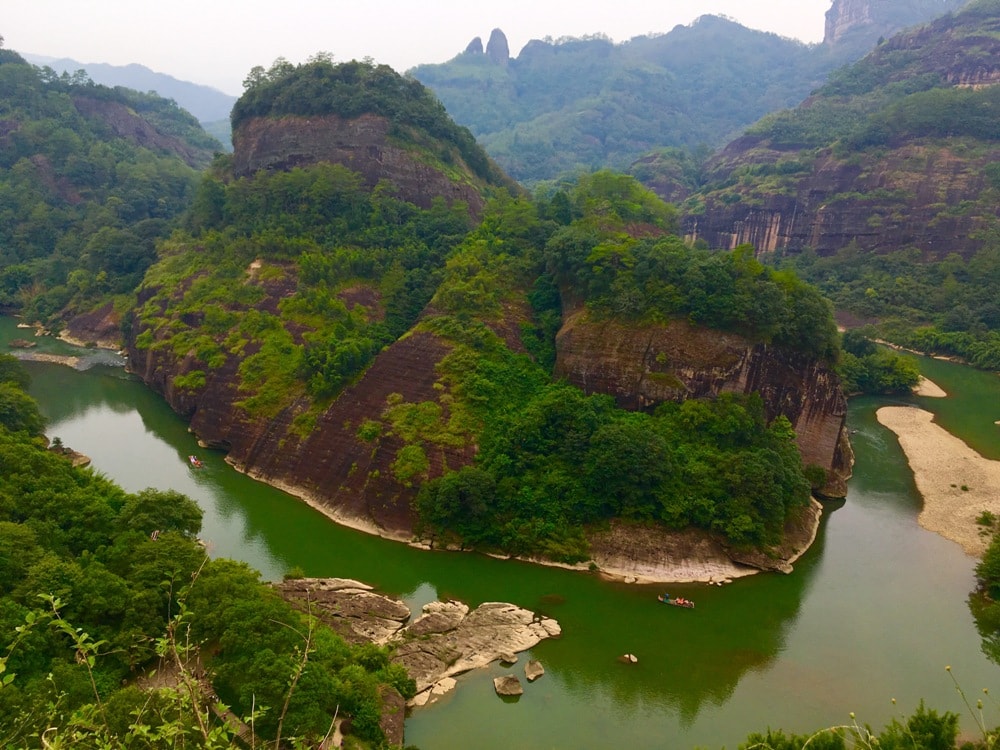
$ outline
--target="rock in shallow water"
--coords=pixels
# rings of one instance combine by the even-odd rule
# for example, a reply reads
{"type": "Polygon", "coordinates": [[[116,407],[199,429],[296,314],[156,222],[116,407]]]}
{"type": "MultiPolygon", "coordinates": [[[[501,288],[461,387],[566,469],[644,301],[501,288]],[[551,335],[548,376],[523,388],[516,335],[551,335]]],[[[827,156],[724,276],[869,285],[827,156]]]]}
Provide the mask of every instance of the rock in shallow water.
{"type": "Polygon", "coordinates": [[[410,701],[410,705],[422,705],[440,695],[449,678],[501,659],[510,664],[517,660],[517,653],[531,648],[544,639],[561,635],[558,622],[509,603],[487,602],[472,610],[460,601],[432,602],[423,607],[423,613],[407,626],[410,611],[402,601],[373,592],[368,585],[344,579],[292,579],[275,584],[283,595],[295,604],[316,614],[325,622],[353,642],[368,641],[395,646],[393,661],[404,666],[417,685],[417,697],[410,701]]]}
{"type": "Polygon", "coordinates": [[[529,682],[533,682],[544,674],[544,669],[540,662],[536,660],[529,660],[525,666],[525,674],[526,678],[529,682]]]}
{"type": "Polygon", "coordinates": [[[503,696],[518,696],[523,694],[524,690],[518,678],[514,675],[506,675],[494,678],[494,687],[498,695],[503,696]]]}

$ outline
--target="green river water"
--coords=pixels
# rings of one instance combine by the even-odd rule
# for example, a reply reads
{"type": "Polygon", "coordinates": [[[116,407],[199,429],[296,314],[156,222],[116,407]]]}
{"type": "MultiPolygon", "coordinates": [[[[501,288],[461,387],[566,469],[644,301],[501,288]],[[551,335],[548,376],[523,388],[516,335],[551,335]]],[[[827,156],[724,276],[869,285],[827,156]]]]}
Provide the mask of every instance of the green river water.
{"type": "MultiPolygon", "coordinates": [[[[539,644],[531,653],[547,670],[515,703],[498,700],[491,686],[500,666],[462,676],[458,688],[436,705],[414,711],[406,723],[407,742],[427,750],[478,748],[734,747],[751,731],[774,727],[799,732],[849,722],[849,712],[875,727],[912,711],[922,698],[932,707],[960,712],[967,732],[975,729],[945,665],[974,700],[983,688],[1000,691],[1000,669],[985,658],[967,603],[976,563],[955,544],[917,526],[920,499],[895,437],[875,422],[874,410],[886,400],[855,399],[848,415],[857,460],[847,502],[828,505],[820,535],[792,575],[757,575],[726,586],[643,586],[608,583],[595,576],[466,554],[422,551],[339,527],[294,498],[237,473],[217,454],[199,449],[184,423],[158,398],[118,367],[99,364],[81,372],[66,366],[31,362],[32,392],[49,420],[48,434],[93,458],[93,467],[133,492],[149,486],[178,489],[195,499],[205,511],[203,536],[212,554],[246,560],[272,580],[294,565],[312,576],[353,576],[406,599],[414,609],[436,598],[456,598],[473,605],[486,601],[510,601],[559,619],[564,636],[539,644]],[[664,589],[697,600],[696,611],[658,606],[655,595],[664,589]],[[638,655],[638,665],[623,665],[616,658],[626,652],[638,655]],[[192,470],[186,458],[197,452],[206,467],[192,470]]],[[[947,399],[907,399],[939,414],[941,423],[992,459],[1000,456],[1000,377],[954,364],[924,359],[920,367],[952,396],[947,399]]],[[[0,319],[0,344],[19,335],[10,319],[0,319]]],[[[1000,725],[1000,706],[994,706],[986,721],[1000,725]]],[[[38,348],[63,349],[51,339],[38,348]]]]}

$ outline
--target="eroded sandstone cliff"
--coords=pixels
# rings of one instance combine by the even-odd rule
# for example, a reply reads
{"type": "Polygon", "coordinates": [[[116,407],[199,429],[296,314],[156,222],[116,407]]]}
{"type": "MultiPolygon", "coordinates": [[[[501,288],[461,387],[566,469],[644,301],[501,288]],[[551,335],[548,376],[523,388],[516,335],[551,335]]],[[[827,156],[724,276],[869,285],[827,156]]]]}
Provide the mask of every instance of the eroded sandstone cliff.
{"type": "MultiPolygon", "coordinates": [[[[944,16],[929,25],[894,36],[857,64],[834,75],[828,84],[795,110],[764,120],[713,157],[705,167],[703,190],[687,200],[684,230],[689,238],[727,249],[749,242],[762,252],[796,253],[809,248],[826,256],[849,246],[879,254],[916,247],[928,259],[939,260],[953,252],[969,257],[983,246],[984,233],[1000,216],[995,195],[1000,186],[992,167],[1000,158],[1000,148],[993,127],[994,88],[1000,81],[1000,20],[987,8],[944,16]]],[[[844,28],[879,14],[878,4],[868,0],[842,0],[830,12],[844,28]]]]}
{"type": "MultiPolygon", "coordinates": [[[[769,181],[704,196],[703,209],[684,217],[684,232],[690,239],[706,241],[710,246],[731,249],[748,242],[760,252],[798,252],[808,248],[826,256],[852,244],[862,250],[883,253],[910,247],[920,248],[928,258],[940,259],[953,252],[970,257],[982,244],[982,231],[997,219],[997,210],[985,212],[972,204],[988,185],[983,168],[1000,158],[1000,146],[974,151],[962,143],[920,141],[901,144],[868,160],[827,150],[815,157],[808,172],[788,178],[782,185],[769,181]]],[[[720,176],[751,165],[765,165],[798,158],[798,150],[770,147],[752,135],[731,143],[715,160],[716,173],[720,176]]]]}
{"type": "Polygon", "coordinates": [[[768,420],[782,413],[791,421],[804,463],[824,467],[829,478],[822,494],[833,497],[844,497],[853,457],[846,434],[846,402],[837,377],[827,365],[762,343],[754,344],[738,335],[694,327],[680,319],[665,325],[625,325],[617,321],[597,319],[583,309],[569,314],[557,339],[556,373],[587,392],[611,394],[623,408],[644,409],[666,401],[715,396],[727,392],[761,394],[768,420]]]}
{"type": "Polygon", "coordinates": [[[320,162],[341,164],[361,175],[369,189],[383,180],[393,184],[400,199],[428,209],[435,198],[444,197],[449,203],[463,200],[474,214],[480,214],[484,201],[479,188],[470,182],[457,180],[429,162],[419,160],[413,149],[399,144],[391,137],[391,123],[384,117],[366,114],[350,119],[331,114],[311,117],[289,116],[278,118],[254,118],[240,125],[233,133],[233,168],[236,176],[246,176],[261,170],[283,171],[320,162]]]}

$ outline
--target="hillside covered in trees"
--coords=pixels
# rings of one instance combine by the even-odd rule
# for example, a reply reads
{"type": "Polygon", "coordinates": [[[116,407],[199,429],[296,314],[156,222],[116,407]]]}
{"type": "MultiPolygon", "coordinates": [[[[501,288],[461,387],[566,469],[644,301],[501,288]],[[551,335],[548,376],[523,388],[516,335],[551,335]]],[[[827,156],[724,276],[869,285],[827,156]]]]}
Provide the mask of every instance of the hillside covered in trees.
{"type": "Polygon", "coordinates": [[[209,558],[197,539],[202,511],[189,499],[173,491],[146,490],[129,494],[92,470],[75,468],[61,449],[48,449],[37,407],[26,393],[27,375],[14,358],[0,354],[0,736],[7,747],[47,746],[156,748],[172,746],[231,747],[251,724],[255,741],[297,740],[314,746],[329,730],[334,717],[349,718],[353,736],[367,748],[386,745],[380,722],[383,689],[411,696],[415,685],[382,648],[350,645],[312,618],[290,607],[245,564],[209,558]],[[163,673],[157,686],[147,686],[141,678],[158,665],[163,673]]]}
{"type": "Polygon", "coordinates": [[[156,256],[156,241],[165,237],[190,204],[200,169],[207,165],[220,144],[205,134],[191,115],[156,95],[95,85],[85,76],[56,73],[28,65],[16,52],[0,49],[0,309],[18,309],[36,320],[49,321],[64,316],[67,311],[86,312],[95,302],[133,291],[156,256]]]}
{"type": "Polygon", "coordinates": [[[485,49],[477,37],[462,54],[443,64],[417,66],[408,72],[435,92],[456,122],[469,128],[490,155],[514,178],[529,185],[573,173],[609,168],[623,170],[647,152],[675,146],[703,156],[769,112],[796,105],[810,94],[834,69],[867,53],[880,37],[960,7],[960,0],[869,0],[860,4],[861,18],[851,16],[860,9],[838,0],[830,12],[839,22],[824,44],[808,45],[772,34],[751,30],[724,18],[709,15],[664,33],[637,37],[618,44],[598,34],[591,37],[533,40],[512,58],[503,32],[495,29],[485,49]]]}
{"type": "MultiPolygon", "coordinates": [[[[779,544],[785,521],[808,503],[810,485],[823,486],[831,456],[805,474],[789,419],[751,394],[662,406],[645,414],[622,410],[609,395],[589,395],[553,380],[557,333],[567,305],[586,305],[596,316],[667,326],[676,319],[731,332],[748,348],[761,342],[831,366],[839,351],[830,311],[817,293],[788,274],[776,274],[741,253],[716,255],[689,249],[675,236],[676,212],[630,178],[601,172],[547,198],[530,201],[502,189],[487,202],[482,222],[472,225],[465,204],[436,200],[424,210],[395,196],[387,185],[370,190],[343,166],[321,160],[282,171],[234,175],[228,157],[219,157],[197,194],[187,227],[161,246],[161,260],[148,271],[129,321],[131,366],[188,417],[203,440],[229,449],[231,458],[252,474],[294,487],[392,534],[427,534],[465,546],[566,560],[587,560],[586,527],[622,518],[680,529],[697,525],[739,547],[779,544]]],[[[315,60],[250,90],[233,111],[238,133],[251,118],[284,113],[280,100],[315,117],[377,117],[404,104],[382,100],[385,85],[346,87],[345,76],[387,78],[391,73],[315,60]],[[277,92],[311,90],[311,104],[277,92]]],[[[427,123],[417,107],[414,124],[439,137],[453,131],[427,123]]],[[[242,162],[239,134],[233,162],[242,162]]],[[[464,163],[489,162],[463,153],[464,163]]],[[[411,126],[404,113],[396,127],[411,126]]],[[[455,147],[444,140],[433,151],[455,147]]]]}

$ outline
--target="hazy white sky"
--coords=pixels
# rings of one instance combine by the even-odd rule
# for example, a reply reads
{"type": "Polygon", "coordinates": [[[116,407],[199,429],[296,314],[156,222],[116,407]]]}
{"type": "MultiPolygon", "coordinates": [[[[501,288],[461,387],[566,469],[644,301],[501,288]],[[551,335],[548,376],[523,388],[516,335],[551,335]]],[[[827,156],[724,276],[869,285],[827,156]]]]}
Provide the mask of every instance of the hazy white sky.
{"type": "Polygon", "coordinates": [[[318,51],[331,52],[337,61],[371,57],[402,72],[417,64],[443,62],[459,54],[476,35],[486,43],[493,28],[503,29],[514,57],[529,40],[604,33],[618,43],[638,35],[662,33],[705,14],[725,15],[749,27],[811,42],[822,40],[825,14],[832,0],[502,0],[266,0],[7,0],[0,16],[0,31],[6,47],[23,53],[72,58],[84,63],[140,64],[185,80],[211,85],[230,94],[240,95],[247,72],[255,65],[269,66],[279,55],[297,64],[318,51]]]}

